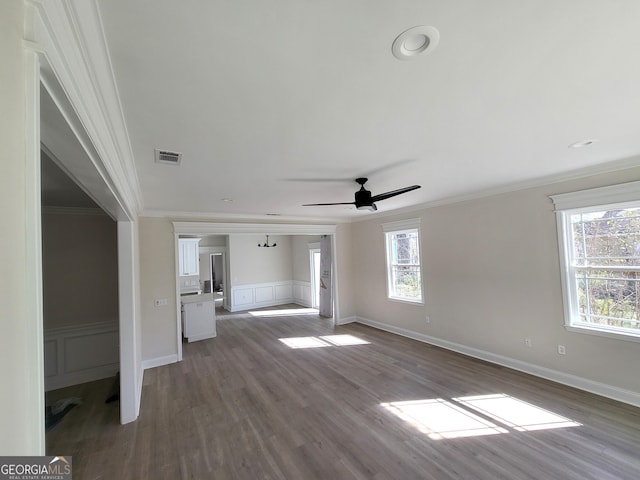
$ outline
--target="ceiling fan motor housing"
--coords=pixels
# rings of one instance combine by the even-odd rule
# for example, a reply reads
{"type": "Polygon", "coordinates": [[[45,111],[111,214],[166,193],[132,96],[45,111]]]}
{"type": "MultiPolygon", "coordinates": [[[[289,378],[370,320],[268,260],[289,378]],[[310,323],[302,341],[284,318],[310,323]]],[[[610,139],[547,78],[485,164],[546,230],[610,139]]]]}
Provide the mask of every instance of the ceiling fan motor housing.
{"type": "Polygon", "coordinates": [[[356,207],[365,206],[369,206],[373,204],[372,200],[372,196],[371,192],[361,187],[362,188],[355,193],[355,201],[356,207]]]}

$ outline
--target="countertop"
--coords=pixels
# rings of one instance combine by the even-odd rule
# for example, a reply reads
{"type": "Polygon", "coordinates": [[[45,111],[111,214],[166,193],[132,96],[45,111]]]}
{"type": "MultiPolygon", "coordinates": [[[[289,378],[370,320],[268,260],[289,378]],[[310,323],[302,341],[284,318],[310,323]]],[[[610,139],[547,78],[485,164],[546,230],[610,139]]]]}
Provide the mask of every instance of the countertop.
{"type": "Polygon", "coordinates": [[[206,294],[192,295],[185,295],[181,296],[181,300],[182,304],[201,303],[206,302],[213,301],[213,293],[204,293],[206,294]]]}

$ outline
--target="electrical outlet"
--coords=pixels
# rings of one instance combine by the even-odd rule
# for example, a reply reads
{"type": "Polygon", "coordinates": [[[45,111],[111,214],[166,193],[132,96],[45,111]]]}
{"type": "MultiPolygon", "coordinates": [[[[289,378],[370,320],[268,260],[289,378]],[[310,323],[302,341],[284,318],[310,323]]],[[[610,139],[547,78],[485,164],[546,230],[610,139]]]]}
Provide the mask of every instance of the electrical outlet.
{"type": "Polygon", "coordinates": [[[426,315],[426,322],[428,325],[431,321],[430,320],[430,316],[428,315],[426,315]]]}
{"type": "Polygon", "coordinates": [[[567,354],[566,353],[566,350],[564,345],[558,344],[558,354],[563,355],[567,354]]]}
{"type": "Polygon", "coordinates": [[[168,304],[168,300],[166,298],[164,299],[155,299],[154,302],[154,306],[158,307],[161,306],[165,306],[168,304]]]}
{"type": "Polygon", "coordinates": [[[530,338],[525,338],[524,341],[525,345],[530,348],[532,347],[532,342],[530,338]]]}

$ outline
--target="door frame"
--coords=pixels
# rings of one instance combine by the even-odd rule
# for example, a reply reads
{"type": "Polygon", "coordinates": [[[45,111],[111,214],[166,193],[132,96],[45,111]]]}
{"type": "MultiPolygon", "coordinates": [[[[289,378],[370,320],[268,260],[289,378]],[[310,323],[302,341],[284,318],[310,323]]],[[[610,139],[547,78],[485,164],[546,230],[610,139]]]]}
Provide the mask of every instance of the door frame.
{"type": "MultiPolygon", "coordinates": [[[[25,45],[28,54],[33,60],[28,63],[33,74],[26,92],[30,105],[28,114],[29,156],[39,169],[29,174],[40,190],[40,148],[50,142],[63,154],[55,156],[63,163],[64,170],[118,225],[118,255],[120,355],[120,422],[124,424],[135,420],[139,415],[142,386],[142,379],[138,260],[137,215],[141,204],[135,186],[131,184],[132,154],[129,143],[122,143],[122,133],[127,134],[123,119],[104,107],[105,103],[118,106],[117,92],[98,81],[113,78],[96,75],[97,65],[108,65],[103,55],[93,55],[91,64],[86,61],[86,50],[98,49],[103,54],[104,38],[100,36],[84,37],[74,28],[81,24],[83,32],[101,32],[97,4],[90,2],[82,6],[83,12],[67,8],[68,4],[57,2],[27,2],[25,21],[32,27],[27,30],[25,45]],[[65,130],[42,128],[41,121],[43,114],[40,92],[41,87],[46,91],[60,117],[65,130]],[[78,144],[67,145],[69,138],[78,144]],[[79,15],[85,18],[85,22],[78,22],[79,15]]],[[[43,339],[41,278],[39,278],[40,303],[33,305],[39,309],[40,325],[34,335],[42,349],[43,339]]],[[[38,253],[38,276],[41,277],[42,263],[38,253]]]]}
{"type": "MultiPolygon", "coordinates": [[[[179,259],[178,240],[180,236],[239,235],[267,235],[332,235],[332,263],[334,267],[333,297],[334,307],[334,314],[333,318],[334,324],[338,324],[339,310],[337,280],[336,243],[336,234],[337,226],[333,224],[318,225],[310,224],[289,224],[227,223],[183,222],[173,221],[175,272],[179,271],[179,259]]],[[[182,344],[181,303],[176,300],[176,331],[177,357],[179,362],[183,359],[182,344]]],[[[231,280],[232,260],[233,252],[229,248],[227,258],[227,275],[231,280]]],[[[180,287],[178,277],[176,275],[176,299],[180,299],[180,287]]],[[[230,292],[232,282],[227,282],[227,291],[230,292]]]]}
{"type": "Polygon", "coordinates": [[[319,296],[319,279],[316,279],[316,266],[317,266],[318,272],[320,271],[320,267],[319,260],[317,265],[316,264],[315,255],[320,253],[320,248],[319,243],[308,244],[309,259],[310,265],[311,302],[311,308],[318,309],[319,307],[319,299],[316,298],[319,296]]]}
{"type": "MultiPolygon", "coordinates": [[[[217,246],[205,246],[200,248],[200,252],[209,255],[209,277],[211,277],[211,257],[214,255],[222,255],[222,263],[223,295],[224,301],[223,305],[226,309],[228,306],[228,286],[229,282],[228,273],[229,269],[228,268],[227,258],[228,256],[227,247],[217,246]]],[[[213,291],[213,284],[212,286],[212,293],[213,291]]]]}

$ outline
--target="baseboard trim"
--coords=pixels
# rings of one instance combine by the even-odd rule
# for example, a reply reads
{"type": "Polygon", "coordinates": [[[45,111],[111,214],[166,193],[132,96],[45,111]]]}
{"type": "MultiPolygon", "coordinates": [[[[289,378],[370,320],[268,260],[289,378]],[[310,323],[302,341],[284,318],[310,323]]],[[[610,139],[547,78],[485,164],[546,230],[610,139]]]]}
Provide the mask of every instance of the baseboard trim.
{"type": "MultiPolygon", "coordinates": [[[[136,406],[135,415],[135,419],[139,417],[142,398],[142,393],[144,381],[144,372],[145,370],[141,363],[139,365],[139,371],[137,379],[138,379],[137,390],[136,406]]],[[[176,357],[177,359],[177,354],[176,357]]]]}
{"type": "Polygon", "coordinates": [[[351,317],[347,317],[340,319],[336,320],[335,324],[338,325],[345,325],[351,323],[358,322],[358,317],[354,316],[349,316],[351,317]]]}
{"type": "Polygon", "coordinates": [[[142,366],[143,370],[145,370],[178,362],[178,357],[176,353],[171,355],[163,356],[145,360],[142,361],[142,366]]]}
{"type": "Polygon", "coordinates": [[[232,313],[241,312],[263,308],[284,305],[296,303],[294,299],[292,297],[270,301],[264,302],[258,302],[246,305],[241,305],[232,307],[228,310],[232,313]]]}
{"type": "Polygon", "coordinates": [[[375,328],[419,341],[496,364],[572,387],[635,406],[640,408],[640,393],[623,389],[562,372],[486,351],[422,334],[409,330],[357,316],[356,322],[375,328]]]}

